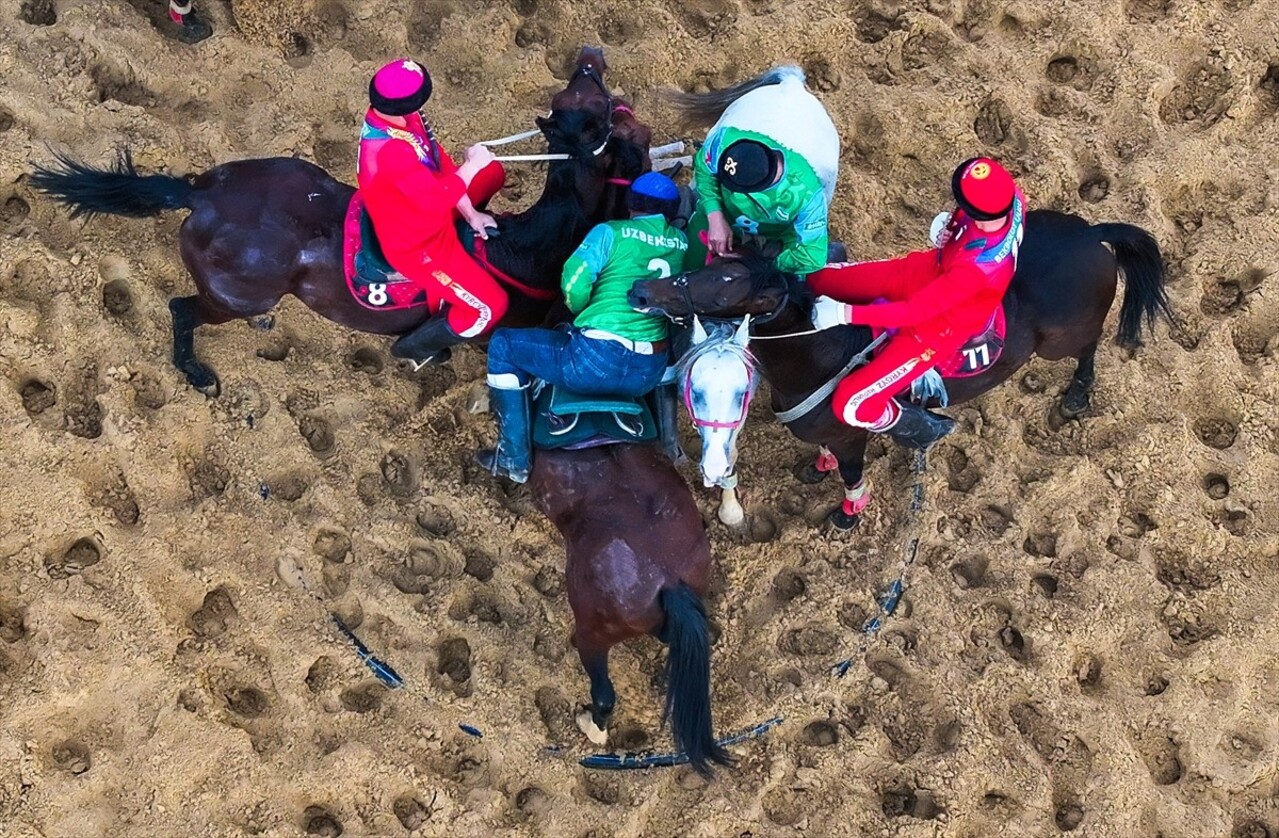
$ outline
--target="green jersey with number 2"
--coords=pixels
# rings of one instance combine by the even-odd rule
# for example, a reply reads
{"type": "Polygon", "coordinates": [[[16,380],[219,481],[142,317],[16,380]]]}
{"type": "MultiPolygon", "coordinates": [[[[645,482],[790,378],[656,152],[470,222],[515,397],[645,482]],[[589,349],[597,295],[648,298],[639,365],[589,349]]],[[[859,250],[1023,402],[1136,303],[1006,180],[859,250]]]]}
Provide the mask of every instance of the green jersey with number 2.
{"type": "Polygon", "coordinates": [[[663,215],[646,215],[630,219],[605,222],[595,226],[565,264],[562,276],[562,286],[568,308],[575,314],[574,326],[604,330],[635,341],[660,341],[668,336],[668,322],[664,316],[636,312],[629,303],[626,296],[636,281],[654,278],[664,278],[681,272],[688,247],[684,233],[670,225],[663,215]]]}

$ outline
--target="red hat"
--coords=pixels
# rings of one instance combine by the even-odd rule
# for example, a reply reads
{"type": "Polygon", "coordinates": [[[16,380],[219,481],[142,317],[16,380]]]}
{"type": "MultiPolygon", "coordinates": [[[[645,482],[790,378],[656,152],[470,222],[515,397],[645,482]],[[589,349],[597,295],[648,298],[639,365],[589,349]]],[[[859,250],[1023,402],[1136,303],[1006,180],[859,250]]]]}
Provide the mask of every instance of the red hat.
{"type": "Polygon", "coordinates": [[[1006,169],[992,158],[978,157],[965,161],[954,172],[952,179],[952,191],[959,206],[973,219],[981,221],[997,220],[1007,215],[1012,209],[1016,191],[1015,182],[1006,169]]]}
{"type": "Polygon", "coordinates": [[[421,109],[432,93],[432,80],[423,66],[405,57],[386,64],[371,79],[369,89],[370,102],[374,109],[391,116],[405,116],[421,109]]]}

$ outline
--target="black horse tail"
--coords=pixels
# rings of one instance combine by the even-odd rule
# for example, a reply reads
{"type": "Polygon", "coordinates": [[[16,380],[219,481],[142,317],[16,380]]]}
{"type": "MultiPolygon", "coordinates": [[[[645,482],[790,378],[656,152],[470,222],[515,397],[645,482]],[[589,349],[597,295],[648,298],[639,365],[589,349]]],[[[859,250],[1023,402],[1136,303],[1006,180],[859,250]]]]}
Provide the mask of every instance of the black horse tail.
{"type": "Polygon", "coordinates": [[[686,754],[692,767],[702,776],[711,776],[710,762],[731,767],[733,760],[725,749],[716,742],[713,732],[710,690],[710,639],[704,606],[700,597],[682,581],[677,587],[661,591],[659,601],[666,615],[666,621],[660,637],[669,647],[666,670],[667,690],[664,720],[670,719],[676,746],[686,754]]]}
{"type": "Polygon", "coordinates": [[[675,107],[688,127],[708,127],[720,118],[726,108],[741,96],[758,88],[779,83],[787,77],[796,76],[803,82],[806,78],[802,69],[796,65],[778,65],[755,77],[721,90],[714,90],[704,93],[690,93],[679,91],[668,91],[664,97],[675,107]]]}
{"type": "Polygon", "coordinates": [[[124,147],[109,168],[96,168],[61,153],[54,153],[58,164],[53,167],[37,165],[29,180],[34,188],[71,208],[71,217],[111,214],[133,217],[148,217],[157,215],[165,210],[192,208],[190,198],[195,188],[190,180],[163,174],[142,175],[137,172],[128,149],[124,147]]]}
{"type": "Polygon", "coordinates": [[[1136,226],[1118,223],[1106,223],[1093,226],[1101,241],[1112,247],[1125,279],[1125,291],[1121,307],[1118,334],[1119,344],[1127,346],[1139,346],[1143,322],[1152,332],[1157,317],[1161,316],[1171,323],[1177,322],[1165,290],[1164,264],[1158,244],[1151,234],[1136,226]]]}

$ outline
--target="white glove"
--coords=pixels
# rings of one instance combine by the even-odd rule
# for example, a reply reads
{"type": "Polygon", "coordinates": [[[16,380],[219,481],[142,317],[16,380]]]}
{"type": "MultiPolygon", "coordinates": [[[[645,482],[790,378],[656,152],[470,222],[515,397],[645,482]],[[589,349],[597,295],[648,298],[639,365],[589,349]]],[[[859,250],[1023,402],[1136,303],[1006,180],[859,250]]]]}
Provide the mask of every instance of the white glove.
{"type": "Polygon", "coordinates": [[[851,324],[851,306],[827,296],[818,296],[814,301],[811,318],[811,322],[816,329],[821,330],[851,324]]]}
{"type": "Polygon", "coordinates": [[[940,248],[950,240],[950,232],[948,228],[951,217],[951,212],[942,212],[935,217],[930,227],[929,239],[935,247],[940,248]]]}

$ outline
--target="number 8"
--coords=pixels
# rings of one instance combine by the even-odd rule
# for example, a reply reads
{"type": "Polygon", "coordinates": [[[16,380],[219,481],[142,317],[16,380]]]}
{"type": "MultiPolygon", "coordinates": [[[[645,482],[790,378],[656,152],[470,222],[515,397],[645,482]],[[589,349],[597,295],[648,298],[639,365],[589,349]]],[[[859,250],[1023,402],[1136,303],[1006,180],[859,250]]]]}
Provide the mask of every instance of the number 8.
{"type": "Polygon", "coordinates": [[[383,306],[390,300],[386,290],[387,284],[374,283],[369,285],[368,303],[377,306],[383,306]]]}

